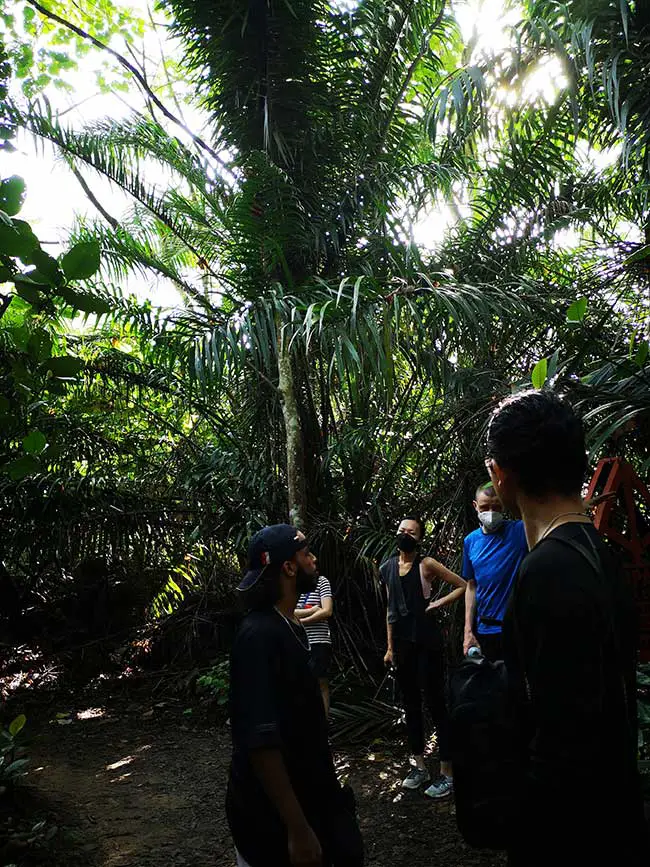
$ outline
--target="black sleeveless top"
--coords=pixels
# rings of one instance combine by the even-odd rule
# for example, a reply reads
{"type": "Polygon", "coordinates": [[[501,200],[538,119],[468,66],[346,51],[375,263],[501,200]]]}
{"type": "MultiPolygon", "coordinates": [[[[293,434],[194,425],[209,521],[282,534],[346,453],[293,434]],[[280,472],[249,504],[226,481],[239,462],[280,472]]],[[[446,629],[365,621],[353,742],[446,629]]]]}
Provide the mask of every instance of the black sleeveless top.
{"type": "Polygon", "coordinates": [[[408,573],[400,577],[406,606],[408,610],[408,616],[399,618],[393,625],[393,637],[403,641],[428,644],[435,643],[441,638],[436,612],[425,613],[430,599],[425,598],[420,573],[421,558],[416,556],[408,573]]]}

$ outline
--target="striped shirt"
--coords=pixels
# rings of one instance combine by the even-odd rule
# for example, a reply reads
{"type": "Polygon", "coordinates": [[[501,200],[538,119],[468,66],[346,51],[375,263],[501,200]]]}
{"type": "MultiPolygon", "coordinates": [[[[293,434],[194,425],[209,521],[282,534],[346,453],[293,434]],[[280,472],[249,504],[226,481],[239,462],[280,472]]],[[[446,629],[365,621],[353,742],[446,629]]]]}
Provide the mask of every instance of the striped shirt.
{"type": "MultiPolygon", "coordinates": [[[[315,590],[301,596],[298,601],[297,608],[302,609],[310,607],[322,607],[322,601],[328,598],[332,598],[331,586],[328,580],[325,576],[319,576],[317,587],[315,590]]],[[[310,642],[310,644],[323,643],[331,644],[331,639],[329,623],[327,619],[324,619],[312,624],[306,624],[302,621],[310,642]]]]}

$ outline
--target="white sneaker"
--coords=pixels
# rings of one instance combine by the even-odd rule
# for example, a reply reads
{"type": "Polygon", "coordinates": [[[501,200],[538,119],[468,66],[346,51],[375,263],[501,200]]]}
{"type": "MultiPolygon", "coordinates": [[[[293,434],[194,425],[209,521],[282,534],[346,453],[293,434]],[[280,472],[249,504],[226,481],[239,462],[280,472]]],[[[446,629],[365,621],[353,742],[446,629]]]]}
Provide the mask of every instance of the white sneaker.
{"type": "Polygon", "coordinates": [[[414,766],[411,769],[409,773],[402,783],[402,789],[414,790],[426,783],[431,779],[428,770],[421,770],[414,766]]]}
{"type": "Polygon", "coordinates": [[[433,799],[441,799],[450,796],[453,791],[453,778],[449,777],[445,775],[441,775],[440,778],[430,785],[425,791],[425,795],[433,799]]]}

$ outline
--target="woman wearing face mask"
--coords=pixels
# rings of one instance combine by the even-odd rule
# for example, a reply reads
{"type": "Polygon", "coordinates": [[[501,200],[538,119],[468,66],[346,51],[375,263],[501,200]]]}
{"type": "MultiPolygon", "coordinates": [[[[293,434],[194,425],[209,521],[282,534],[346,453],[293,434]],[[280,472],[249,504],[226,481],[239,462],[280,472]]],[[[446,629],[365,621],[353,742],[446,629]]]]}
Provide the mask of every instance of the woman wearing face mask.
{"type": "Polygon", "coordinates": [[[448,718],[445,699],[445,670],[443,637],[436,615],[436,609],[449,605],[464,595],[467,582],[430,557],[421,557],[418,550],[424,534],[424,524],[420,518],[408,517],[401,521],[397,535],[398,555],[387,560],[380,568],[380,575],[387,588],[387,651],[383,661],[388,665],[394,664],[397,679],[403,698],[412,768],[402,783],[404,789],[416,789],[431,780],[424,758],[425,743],[422,699],[423,695],[436,729],[440,759],[441,776],[427,788],[425,794],[436,799],[450,795],[453,787],[448,748],[448,718]],[[431,601],[432,584],[436,578],[454,586],[454,590],[442,598],[431,601]]]}
{"type": "Polygon", "coordinates": [[[473,646],[479,647],[483,655],[493,662],[503,658],[502,643],[502,623],[511,593],[514,580],[523,558],[528,550],[524,528],[522,521],[506,520],[503,515],[503,507],[491,484],[487,483],[477,489],[473,505],[477,513],[480,527],[464,538],[462,574],[466,581],[464,654],[473,646]]]}

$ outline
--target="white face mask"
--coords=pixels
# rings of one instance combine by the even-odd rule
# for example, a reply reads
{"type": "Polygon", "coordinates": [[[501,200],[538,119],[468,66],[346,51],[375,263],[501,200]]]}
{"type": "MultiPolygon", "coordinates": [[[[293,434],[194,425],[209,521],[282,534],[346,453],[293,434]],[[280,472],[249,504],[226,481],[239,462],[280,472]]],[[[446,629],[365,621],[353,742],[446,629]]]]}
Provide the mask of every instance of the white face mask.
{"type": "Polygon", "coordinates": [[[504,519],[501,511],[487,511],[479,512],[478,515],[479,521],[487,533],[494,532],[501,525],[504,519]]]}

